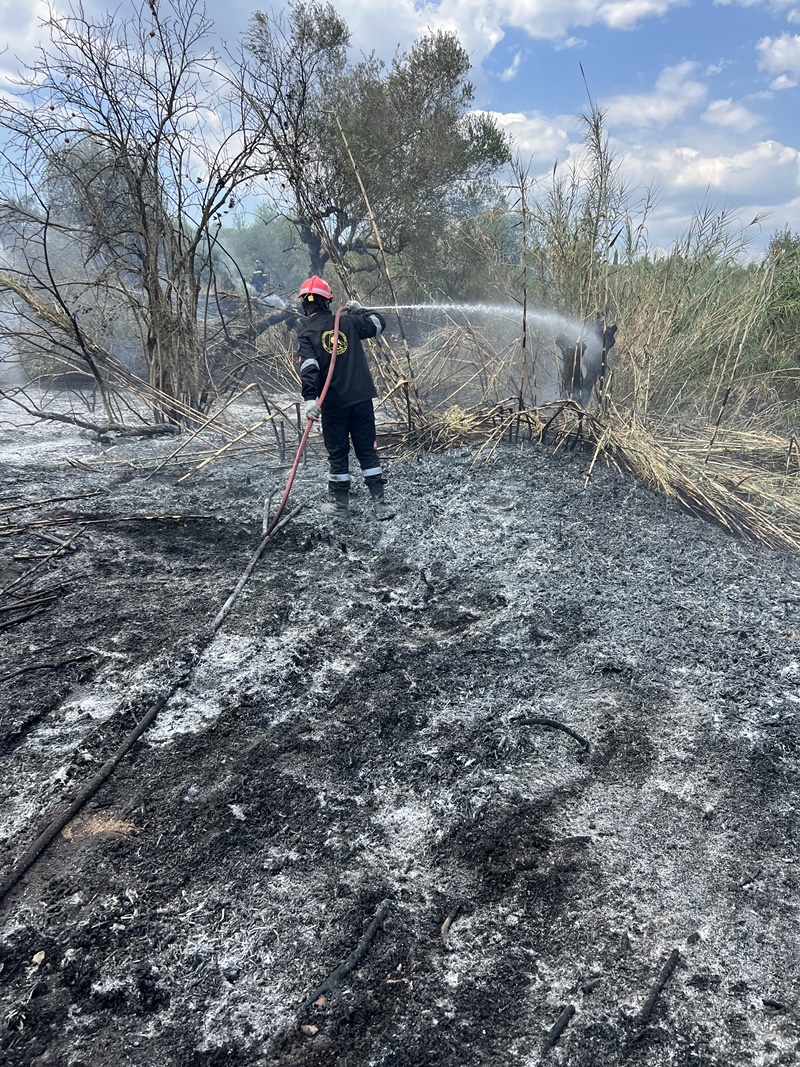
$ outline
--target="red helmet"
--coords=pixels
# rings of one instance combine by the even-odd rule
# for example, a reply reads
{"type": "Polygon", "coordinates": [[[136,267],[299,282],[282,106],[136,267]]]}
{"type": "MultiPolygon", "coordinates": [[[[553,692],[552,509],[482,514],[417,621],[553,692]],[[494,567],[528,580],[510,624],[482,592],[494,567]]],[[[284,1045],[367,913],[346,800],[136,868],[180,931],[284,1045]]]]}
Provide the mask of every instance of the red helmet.
{"type": "Polygon", "coordinates": [[[301,299],[305,297],[318,296],[326,300],[331,300],[333,296],[332,288],[324,280],[317,276],[313,276],[303,282],[300,288],[299,295],[301,299]]]}

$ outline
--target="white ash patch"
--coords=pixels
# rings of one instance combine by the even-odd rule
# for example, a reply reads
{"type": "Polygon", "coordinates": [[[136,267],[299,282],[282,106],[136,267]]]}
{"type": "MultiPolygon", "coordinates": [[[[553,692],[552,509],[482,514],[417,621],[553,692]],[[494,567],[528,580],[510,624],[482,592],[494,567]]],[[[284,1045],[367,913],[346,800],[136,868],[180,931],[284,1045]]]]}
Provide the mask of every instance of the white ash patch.
{"type": "Polygon", "coordinates": [[[261,640],[223,632],[216,636],[197,662],[188,687],[175,693],[147,732],[145,739],[150,744],[163,745],[182,735],[202,732],[219,719],[234,698],[263,695],[265,691],[278,687],[281,675],[291,664],[296,635],[290,631],[279,638],[267,637],[261,640]]]}

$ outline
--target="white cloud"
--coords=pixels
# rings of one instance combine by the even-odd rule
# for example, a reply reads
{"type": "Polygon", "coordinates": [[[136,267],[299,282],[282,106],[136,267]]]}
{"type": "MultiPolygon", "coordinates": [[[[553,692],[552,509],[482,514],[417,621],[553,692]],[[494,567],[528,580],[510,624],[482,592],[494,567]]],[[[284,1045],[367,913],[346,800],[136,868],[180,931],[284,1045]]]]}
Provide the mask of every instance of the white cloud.
{"type": "Polygon", "coordinates": [[[510,66],[503,70],[499,76],[501,80],[506,82],[514,79],[518,73],[521,65],[521,52],[517,51],[510,66]]]}
{"type": "MultiPolygon", "coordinates": [[[[612,132],[611,149],[619,168],[619,175],[630,190],[633,204],[647,189],[656,190],[656,207],[647,225],[652,242],[668,247],[685,229],[701,202],[717,209],[724,207],[747,224],[754,216],[772,213],[777,225],[784,220],[795,219],[800,211],[800,150],[774,140],[753,141],[743,147],[730,141],[733,117],[746,120],[750,112],[729,100],[712,101],[704,117],[716,123],[719,133],[713,136],[697,132],[683,140],[662,140],[656,130],[652,138],[632,140],[612,132]]],[[[549,117],[540,113],[494,113],[497,123],[513,136],[521,155],[532,154],[532,171],[546,186],[556,160],[560,169],[579,159],[582,150],[573,117],[549,117]]],[[[765,241],[771,225],[766,222],[761,235],[753,234],[754,242],[765,241]]]]}
{"type": "Polygon", "coordinates": [[[631,29],[646,18],[663,16],[672,6],[686,6],[682,4],[677,4],[672,0],[611,0],[598,6],[598,13],[600,17],[591,21],[601,21],[611,28],[618,29],[631,29]]]}
{"type": "Polygon", "coordinates": [[[3,27],[4,43],[8,42],[12,50],[19,44],[29,43],[38,38],[40,31],[40,20],[47,17],[48,11],[47,4],[40,0],[29,5],[23,5],[14,0],[0,0],[0,22],[3,27]]]}
{"type": "Polygon", "coordinates": [[[675,66],[664,68],[658,78],[653,93],[620,95],[605,102],[609,122],[613,125],[647,126],[664,125],[676,119],[690,108],[702,102],[707,92],[706,84],[689,77],[697,68],[697,64],[687,61],[675,66]]]}
{"type": "Polygon", "coordinates": [[[787,75],[781,75],[770,82],[770,89],[778,91],[795,88],[800,82],[797,78],[791,77],[787,75]]]}
{"type": "MultiPolygon", "coordinates": [[[[785,13],[787,9],[795,9],[797,0],[713,0],[715,6],[731,6],[735,5],[747,8],[758,6],[766,6],[771,10],[778,13],[785,13]]],[[[797,10],[790,10],[787,17],[792,21],[792,16],[797,14],[797,10]]]]}
{"type": "Polygon", "coordinates": [[[657,190],[656,207],[649,220],[648,231],[652,243],[668,248],[679,234],[685,233],[690,219],[703,206],[714,211],[724,209],[746,227],[757,217],[765,217],[761,227],[750,233],[754,251],[766,244],[769,233],[782,223],[790,223],[800,215],[800,152],[777,142],[763,141],[737,152],[709,152],[690,145],[673,144],[628,146],[624,155],[621,175],[634,188],[646,187],[657,190]]]}
{"type": "Polygon", "coordinates": [[[736,104],[729,98],[712,101],[703,115],[704,120],[714,125],[745,131],[753,129],[759,122],[758,117],[746,107],[740,104],[736,104]]]}
{"type": "Polygon", "coordinates": [[[797,196],[800,189],[800,151],[775,141],[762,141],[740,151],[712,154],[692,146],[679,144],[635,147],[626,154],[624,164],[625,173],[644,184],[658,183],[665,193],[682,194],[692,190],[701,193],[706,189],[724,196],[759,197],[762,201],[775,202],[797,196]]]}
{"type": "MultiPolygon", "coordinates": [[[[497,19],[501,25],[525,29],[532,37],[556,40],[567,36],[572,29],[600,24],[613,29],[631,29],[648,18],[661,17],[673,7],[686,5],[689,0],[501,0],[495,7],[497,19]]],[[[440,10],[452,2],[459,10],[463,8],[464,0],[443,0],[440,10]]],[[[471,0],[484,10],[486,6],[478,0],[471,0]]]]}
{"type": "Polygon", "coordinates": [[[506,113],[486,112],[492,116],[503,130],[513,137],[515,147],[523,157],[531,155],[537,165],[548,171],[557,159],[562,159],[568,154],[571,138],[566,125],[557,118],[549,119],[539,113],[506,113]]]}
{"type": "Polygon", "coordinates": [[[505,35],[507,28],[522,29],[533,38],[552,41],[563,47],[577,47],[585,43],[573,33],[577,29],[601,24],[612,29],[632,29],[647,19],[662,17],[675,7],[687,6],[690,0],[496,0],[489,4],[482,0],[394,0],[389,18],[384,0],[337,0],[336,6],[353,31],[353,45],[359,51],[369,52],[374,49],[379,56],[389,58],[398,46],[407,49],[419,35],[430,29],[454,30],[471,56],[475,67],[479,67],[505,35]]]}
{"type": "Polygon", "coordinates": [[[793,88],[800,79],[800,35],[792,35],[784,33],[779,37],[765,37],[760,40],[756,47],[759,56],[758,63],[759,68],[777,76],[770,86],[774,89],[793,88]]]}
{"type": "Polygon", "coordinates": [[[1,43],[0,64],[0,75],[3,81],[10,82],[17,79],[22,65],[31,62],[35,56],[35,48],[43,36],[42,21],[48,17],[48,6],[46,0],[34,0],[28,5],[18,3],[17,0],[0,0],[0,24],[3,28],[3,39],[1,43]]]}

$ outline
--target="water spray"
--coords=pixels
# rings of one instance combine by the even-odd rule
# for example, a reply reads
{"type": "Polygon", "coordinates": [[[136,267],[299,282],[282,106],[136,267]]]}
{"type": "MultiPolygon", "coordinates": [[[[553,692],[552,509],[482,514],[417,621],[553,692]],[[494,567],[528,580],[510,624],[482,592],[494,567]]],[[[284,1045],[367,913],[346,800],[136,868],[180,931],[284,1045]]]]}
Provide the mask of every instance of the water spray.
{"type": "MultiPolygon", "coordinates": [[[[438,312],[443,314],[482,315],[491,317],[512,319],[518,321],[523,319],[523,308],[519,304],[457,303],[444,302],[439,304],[433,303],[417,303],[413,304],[376,306],[371,310],[382,311],[393,311],[397,310],[438,312]]],[[[531,310],[527,308],[527,319],[542,334],[549,334],[555,336],[561,334],[579,340],[586,329],[585,324],[555,312],[531,310]]]]}
{"type": "Polygon", "coordinates": [[[503,317],[516,318],[521,315],[521,309],[515,305],[464,304],[444,303],[440,304],[428,303],[378,306],[371,309],[378,311],[408,310],[415,311],[440,311],[445,313],[456,312],[464,314],[489,314],[503,317]]]}

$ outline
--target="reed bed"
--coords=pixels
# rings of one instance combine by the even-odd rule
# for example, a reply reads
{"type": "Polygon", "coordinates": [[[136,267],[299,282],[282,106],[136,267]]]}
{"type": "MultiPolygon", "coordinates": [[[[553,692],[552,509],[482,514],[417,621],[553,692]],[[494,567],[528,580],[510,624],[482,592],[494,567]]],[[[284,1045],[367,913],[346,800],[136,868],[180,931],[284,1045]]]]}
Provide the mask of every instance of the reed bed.
{"type": "MultiPolygon", "coordinates": [[[[733,534],[774,547],[800,550],[800,440],[797,435],[717,426],[706,423],[650,418],[647,424],[610,404],[603,410],[586,411],[573,401],[560,401],[537,406],[520,406],[517,395],[469,405],[451,401],[471,392],[476,381],[495,399],[501,383],[508,387],[509,359],[501,357],[502,373],[487,371],[474,353],[462,359],[452,336],[439,352],[450,359],[444,369],[431,354],[419,377],[428,399],[417,422],[410,429],[397,412],[380,415],[380,439],[396,456],[468,445],[475,450],[476,462],[488,461],[499,447],[545,444],[555,449],[577,448],[591,457],[585,475],[587,486],[598,464],[607,464],[636,477],[653,490],[679,503],[685,509],[720,525],[733,534]]],[[[259,385],[245,390],[202,419],[150,473],[173,469],[181,480],[200,474],[211,464],[255,454],[274,456],[279,468],[292,454],[299,431],[296,401],[270,401],[259,385]],[[262,409],[251,403],[241,406],[261,392],[262,409]]],[[[480,355],[492,362],[496,352],[486,347],[480,355]]]]}

